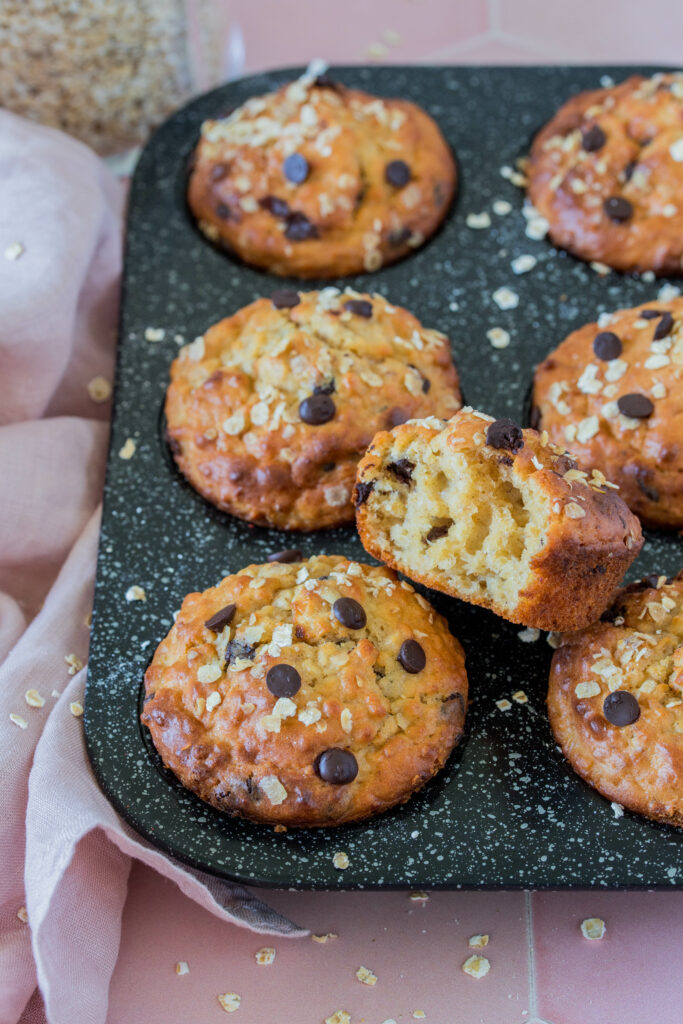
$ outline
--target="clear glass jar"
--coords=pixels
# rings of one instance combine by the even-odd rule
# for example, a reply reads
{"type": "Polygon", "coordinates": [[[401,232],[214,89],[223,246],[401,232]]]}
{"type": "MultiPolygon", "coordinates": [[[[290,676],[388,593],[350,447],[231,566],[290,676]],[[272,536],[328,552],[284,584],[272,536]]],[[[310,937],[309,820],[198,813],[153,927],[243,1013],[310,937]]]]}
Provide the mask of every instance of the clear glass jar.
{"type": "Polygon", "coordinates": [[[118,153],[144,142],[154,127],[192,95],[219,82],[224,72],[224,53],[235,52],[235,40],[229,37],[227,3],[214,0],[0,0],[0,105],[19,114],[73,134],[102,154],[118,153]]]}

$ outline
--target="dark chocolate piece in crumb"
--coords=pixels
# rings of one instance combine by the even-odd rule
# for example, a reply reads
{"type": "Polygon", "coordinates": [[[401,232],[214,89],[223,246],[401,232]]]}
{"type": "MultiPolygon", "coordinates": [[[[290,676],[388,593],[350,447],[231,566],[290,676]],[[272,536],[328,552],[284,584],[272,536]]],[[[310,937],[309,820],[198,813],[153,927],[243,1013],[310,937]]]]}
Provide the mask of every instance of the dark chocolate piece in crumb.
{"type": "Polygon", "coordinates": [[[453,522],[452,520],[447,523],[433,526],[425,536],[425,540],[427,543],[431,543],[447,535],[453,522]]]}
{"type": "Polygon", "coordinates": [[[356,484],[354,492],[354,501],[355,507],[359,507],[364,504],[367,500],[374,487],[374,481],[365,482],[361,481],[356,484]]]}
{"type": "Polygon", "coordinates": [[[400,459],[387,465],[387,471],[391,473],[398,479],[405,483],[410,483],[412,480],[412,474],[416,464],[407,459],[400,459]]]}
{"type": "Polygon", "coordinates": [[[216,632],[220,632],[231,622],[234,617],[236,609],[236,605],[232,603],[221,609],[204,622],[205,627],[216,632]]]}
{"type": "Polygon", "coordinates": [[[243,641],[236,639],[228,642],[225,653],[225,659],[228,666],[238,659],[253,660],[255,652],[255,648],[243,641]]]}
{"type": "Polygon", "coordinates": [[[523,433],[520,427],[508,418],[502,418],[491,423],[488,427],[486,433],[486,444],[494,448],[506,450],[515,453],[521,449],[524,444],[523,433]]]}

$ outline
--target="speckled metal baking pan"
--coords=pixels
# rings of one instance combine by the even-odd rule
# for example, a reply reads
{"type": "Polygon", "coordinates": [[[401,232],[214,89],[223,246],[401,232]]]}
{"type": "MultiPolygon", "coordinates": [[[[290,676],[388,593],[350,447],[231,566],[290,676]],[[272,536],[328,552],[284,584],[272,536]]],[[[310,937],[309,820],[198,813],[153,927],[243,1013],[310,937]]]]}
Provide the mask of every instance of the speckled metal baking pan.
{"type": "MultiPolygon", "coordinates": [[[[203,589],[246,564],[293,543],[292,536],[249,526],[213,509],[180,478],[166,452],[159,424],[169,366],[182,339],[191,340],[215,321],[283,283],[237,263],[208,245],[192,224],[184,203],[185,168],[203,120],[295,77],[289,70],[242,79],[199,98],[166,121],[142,154],[131,189],[114,416],[105,495],[85,717],[88,752],[102,788],[123,817],[152,842],[190,864],[218,875],[262,885],[303,888],[552,887],[670,887],[683,885],[683,832],[614,809],[569,769],[551,737],[544,706],[551,650],[545,641],[521,642],[518,628],[486,612],[439,595],[430,595],[466,648],[471,695],[466,738],[444,771],[408,803],[367,823],[330,830],[292,830],[286,833],[225,817],[184,790],[163,767],[138,720],[141,678],[185,593],[203,589]],[[522,689],[529,701],[500,711],[495,702],[522,689]],[[130,461],[117,454],[129,437],[138,448],[130,461]],[[348,854],[349,866],[341,872],[332,865],[337,850],[348,854]],[[132,585],[144,588],[146,601],[125,600],[132,585]]],[[[606,70],[589,67],[485,68],[378,68],[333,70],[340,81],[381,95],[411,97],[437,119],[460,164],[460,194],[442,230],[429,244],[398,265],[347,281],[354,287],[379,291],[451,337],[467,401],[492,414],[520,420],[533,366],[571,330],[607,310],[654,300],[662,283],[612,273],[605,277],[544,241],[526,238],[522,193],[500,173],[526,151],[534,133],[572,92],[599,85],[606,70]],[[491,296],[504,285],[520,296],[517,308],[501,311],[491,296]],[[496,351],[485,334],[496,325],[510,332],[510,346],[496,351]],[[527,253],[537,258],[534,270],[516,277],[510,261],[527,253]],[[466,214],[489,212],[492,226],[478,231],[466,226],[466,214]],[[494,200],[506,200],[513,208],[506,216],[493,212],[494,200]]],[[[651,572],[670,573],[683,566],[683,545],[677,537],[651,534],[629,578],[651,572]]],[[[322,552],[365,557],[353,528],[295,535],[306,555],[322,552]]],[[[635,70],[621,66],[608,72],[617,81],[635,70]]]]}

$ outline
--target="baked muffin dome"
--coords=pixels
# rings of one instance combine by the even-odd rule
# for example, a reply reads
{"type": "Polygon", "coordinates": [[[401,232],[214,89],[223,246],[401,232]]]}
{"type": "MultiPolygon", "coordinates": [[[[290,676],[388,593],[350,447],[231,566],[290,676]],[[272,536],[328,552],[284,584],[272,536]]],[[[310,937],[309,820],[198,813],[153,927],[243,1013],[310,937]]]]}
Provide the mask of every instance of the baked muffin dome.
{"type": "Polygon", "coordinates": [[[599,261],[622,271],[650,271],[669,275],[682,273],[683,248],[683,74],[657,74],[650,78],[634,76],[614,87],[585,92],[569,99],[537,136],[532,147],[528,166],[529,198],[549,224],[549,236],[558,245],[587,260],[599,261]]]}
{"type": "Polygon", "coordinates": [[[448,210],[457,183],[454,159],[436,123],[422,109],[407,100],[378,98],[309,73],[273,93],[250,99],[226,118],[204,122],[187,189],[189,205],[204,235],[235,253],[240,259],[279,275],[327,278],[374,271],[401,258],[419,246],[434,232],[448,210]]]}
{"type": "Polygon", "coordinates": [[[619,488],[619,494],[646,526],[677,529],[683,528],[683,297],[666,302],[655,302],[601,316],[598,323],[591,323],[571,333],[537,368],[534,380],[532,413],[534,425],[546,431],[553,443],[569,445],[584,465],[598,469],[619,488]]]}
{"type": "Polygon", "coordinates": [[[180,470],[201,494],[224,511],[253,522],[285,529],[313,530],[354,520],[351,496],[358,460],[378,430],[431,411],[447,416],[461,406],[457,372],[452,363],[449,340],[441,333],[423,328],[414,316],[381,297],[329,288],[319,292],[300,293],[287,289],[255,302],[210,328],[204,336],[183,349],[173,364],[165,408],[169,443],[180,470]]]}
{"type": "Polygon", "coordinates": [[[159,646],[145,677],[146,698],[142,717],[164,762],[188,788],[217,808],[259,822],[307,827],[335,825],[368,817],[407,799],[441,768],[463,731],[467,692],[463,650],[445,622],[411,586],[384,567],[363,565],[337,556],[316,556],[305,561],[248,566],[205,592],[186,597],[170,633],[159,646]]]}

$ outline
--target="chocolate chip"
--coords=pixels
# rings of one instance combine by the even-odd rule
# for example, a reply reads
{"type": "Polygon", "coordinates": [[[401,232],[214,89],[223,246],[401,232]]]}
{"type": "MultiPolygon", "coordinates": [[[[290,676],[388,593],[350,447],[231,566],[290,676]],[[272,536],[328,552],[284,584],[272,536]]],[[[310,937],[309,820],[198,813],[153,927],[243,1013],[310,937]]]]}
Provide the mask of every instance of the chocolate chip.
{"type": "Polygon", "coordinates": [[[295,184],[301,184],[307,179],[310,169],[308,162],[302,154],[298,153],[292,153],[283,162],[282,169],[285,176],[289,181],[295,184]]]}
{"type": "Polygon", "coordinates": [[[401,646],[398,656],[398,660],[405,670],[411,674],[416,674],[422,671],[426,664],[426,656],[422,647],[418,642],[413,639],[407,639],[401,646]]]}
{"type": "Polygon", "coordinates": [[[654,589],[658,589],[659,577],[657,574],[651,574],[641,578],[643,579],[639,582],[644,585],[648,588],[654,589]]]}
{"type": "Polygon", "coordinates": [[[365,318],[371,318],[373,311],[372,303],[369,301],[361,299],[349,299],[344,304],[344,308],[353,314],[365,318]]]}
{"type": "Polygon", "coordinates": [[[340,90],[340,85],[336,82],[327,74],[320,74],[315,79],[313,85],[318,88],[329,89],[336,91],[340,90]]]}
{"type": "Polygon", "coordinates": [[[409,181],[411,177],[411,170],[408,164],[401,160],[394,160],[387,164],[385,168],[385,178],[388,183],[396,188],[403,188],[409,181]]]}
{"type": "Polygon", "coordinates": [[[294,211],[289,214],[286,221],[285,236],[289,241],[302,241],[318,237],[318,231],[314,224],[302,213],[294,211]]]}
{"type": "Polygon", "coordinates": [[[447,535],[452,524],[452,519],[449,523],[433,526],[425,536],[426,543],[431,543],[447,535]]]}
{"type": "Polygon", "coordinates": [[[299,406],[299,415],[302,421],[310,425],[320,425],[329,421],[335,416],[336,408],[333,400],[328,394],[322,393],[314,394],[303,400],[299,406]]]}
{"type": "Polygon", "coordinates": [[[293,563],[303,561],[303,552],[299,549],[284,549],[284,550],[273,553],[267,556],[267,561],[271,563],[293,563]]]}
{"type": "Polygon", "coordinates": [[[212,167],[209,175],[212,182],[217,182],[225,178],[229,171],[229,166],[224,163],[217,163],[212,167]]]}
{"type": "Polygon", "coordinates": [[[364,504],[367,500],[374,487],[374,481],[368,482],[358,482],[355,487],[354,496],[354,501],[355,507],[359,507],[364,504]]]}
{"type": "Polygon", "coordinates": [[[587,152],[593,152],[602,148],[607,140],[605,133],[600,126],[596,124],[583,131],[582,136],[582,148],[587,152]]]}
{"type": "Polygon", "coordinates": [[[248,660],[252,660],[255,653],[254,647],[240,640],[231,640],[227,645],[225,653],[226,664],[229,665],[234,661],[241,658],[248,660]]]}
{"type": "Polygon", "coordinates": [[[342,625],[350,629],[357,630],[362,628],[366,625],[367,617],[363,607],[355,600],[351,598],[343,597],[336,600],[332,607],[333,614],[342,625]]]}
{"type": "Polygon", "coordinates": [[[223,219],[230,219],[231,215],[231,211],[229,206],[224,203],[218,203],[215,208],[216,215],[223,219]]]}
{"type": "Polygon", "coordinates": [[[616,690],[606,696],[603,705],[603,712],[606,719],[615,726],[621,727],[633,724],[640,717],[640,708],[637,700],[629,691],[616,690]]]}
{"type": "Polygon", "coordinates": [[[236,605],[232,602],[220,610],[204,622],[205,627],[215,632],[219,632],[232,621],[236,610],[236,605]]]}
{"type": "Polygon", "coordinates": [[[289,205],[285,200],[272,195],[268,195],[259,201],[259,205],[277,217],[283,219],[287,218],[290,213],[289,205]]]}
{"type": "Polygon", "coordinates": [[[514,460],[510,456],[506,455],[502,455],[497,458],[498,464],[505,465],[509,467],[514,465],[514,460]]]}
{"type": "Polygon", "coordinates": [[[397,247],[404,245],[410,239],[412,232],[409,227],[402,227],[402,228],[391,230],[387,237],[387,240],[390,246],[397,247]]]}
{"type": "Polygon", "coordinates": [[[284,663],[280,663],[271,667],[266,674],[266,685],[269,691],[277,698],[285,697],[290,698],[296,694],[301,686],[301,678],[299,672],[292,666],[284,663]]]}
{"type": "Polygon", "coordinates": [[[606,215],[613,221],[617,223],[623,223],[631,219],[633,212],[633,206],[627,199],[617,196],[612,196],[605,200],[603,205],[606,215]]]}
{"type": "Polygon", "coordinates": [[[296,307],[300,302],[300,296],[297,291],[290,289],[281,289],[274,292],[271,296],[271,302],[276,309],[286,309],[296,307]]]}
{"type": "Polygon", "coordinates": [[[643,419],[650,417],[654,411],[654,405],[648,397],[639,393],[630,393],[618,398],[617,405],[620,413],[630,418],[643,419]]]}
{"type": "Polygon", "coordinates": [[[593,349],[597,358],[603,361],[610,361],[616,359],[622,352],[623,348],[621,340],[615,333],[608,331],[604,331],[597,334],[593,342],[593,349]]]}
{"type": "Polygon", "coordinates": [[[428,393],[431,387],[431,381],[423,376],[423,375],[417,366],[409,363],[408,365],[419,375],[422,381],[422,389],[423,393],[428,393]]]}
{"type": "Polygon", "coordinates": [[[412,479],[412,474],[416,464],[407,459],[400,459],[395,462],[387,464],[387,471],[391,473],[404,483],[410,483],[412,479]]]}
{"type": "Polygon", "coordinates": [[[674,324],[674,320],[670,311],[665,311],[662,316],[654,331],[653,340],[659,340],[667,336],[671,331],[674,324]]]}
{"type": "Polygon", "coordinates": [[[410,418],[410,414],[406,410],[396,407],[392,407],[386,414],[386,419],[389,429],[391,429],[406,422],[410,418]]]}
{"type": "Polygon", "coordinates": [[[659,317],[664,315],[663,311],[659,311],[654,309],[645,309],[640,312],[639,316],[642,318],[647,320],[659,318],[659,317]]]}
{"type": "Polygon", "coordinates": [[[316,759],[314,765],[316,773],[324,781],[336,785],[344,785],[354,781],[358,772],[358,763],[352,752],[339,748],[329,748],[321,753],[316,759]]]}
{"type": "Polygon", "coordinates": [[[334,379],[331,379],[320,384],[314,386],[313,394],[326,394],[328,395],[334,393],[336,389],[336,384],[334,379]]]}
{"type": "Polygon", "coordinates": [[[515,453],[524,446],[523,432],[514,422],[506,418],[502,418],[491,423],[487,429],[486,434],[486,443],[493,448],[507,450],[515,453]]]}
{"type": "Polygon", "coordinates": [[[658,503],[660,499],[660,493],[638,474],[636,477],[636,483],[641,492],[651,501],[655,503],[658,503]]]}
{"type": "Polygon", "coordinates": [[[623,174],[625,182],[629,182],[637,166],[637,161],[631,161],[624,167],[623,174]]]}

